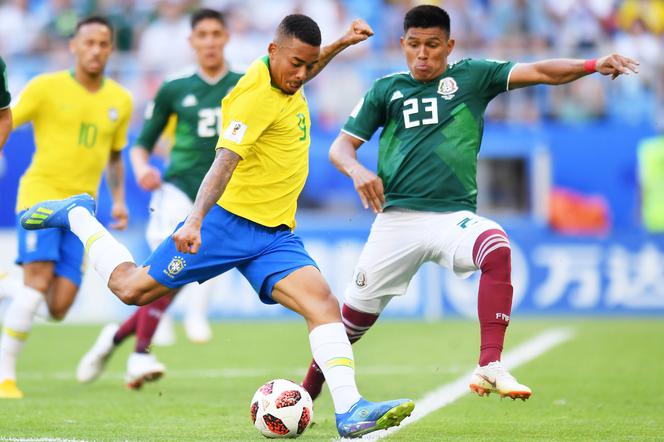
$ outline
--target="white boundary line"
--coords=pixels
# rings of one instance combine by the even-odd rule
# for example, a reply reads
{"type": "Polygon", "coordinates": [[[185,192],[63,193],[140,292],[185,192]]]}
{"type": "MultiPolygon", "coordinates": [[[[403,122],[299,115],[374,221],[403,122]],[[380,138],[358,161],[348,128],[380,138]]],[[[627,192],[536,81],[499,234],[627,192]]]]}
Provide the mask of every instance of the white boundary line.
{"type": "MultiPolygon", "coordinates": [[[[382,439],[419,420],[431,413],[454,402],[470,392],[468,383],[472,370],[451,383],[443,385],[427,394],[416,402],[416,407],[411,416],[405,419],[400,426],[375,432],[363,437],[363,439],[370,440],[382,439]]],[[[504,355],[502,361],[506,368],[511,370],[532,360],[545,353],[551,349],[571,339],[575,333],[569,329],[552,329],[544,332],[527,341],[504,355]]]]}

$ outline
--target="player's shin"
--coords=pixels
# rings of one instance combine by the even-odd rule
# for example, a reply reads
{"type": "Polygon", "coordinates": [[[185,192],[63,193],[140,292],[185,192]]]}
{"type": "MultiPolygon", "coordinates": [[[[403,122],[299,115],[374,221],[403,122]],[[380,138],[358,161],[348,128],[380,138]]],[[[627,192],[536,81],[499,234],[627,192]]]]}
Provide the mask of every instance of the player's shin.
{"type": "Polygon", "coordinates": [[[478,299],[478,316],[480,324],[481,342],[479,365],[483,366],[495,361],[499,361],[502,353],[505,334],[510,319],[513,290],[511,283],[511,252],[507,238],[503,232],[497,230],[486,232],[479,237],[475,246],[475,261],[480,268],[482,273],[480,280],[478,299]]]}
{"type": "MultiPolygon", "coordinates": [[[[357,342],[375,322],[378,318],[378,314],[372,314],[359,311],[343,303],[342,310],[342,320],[348,337],[351,344],[357,342]]],[[[318,397],[322,389],[325,379],[322,371],[316,361],[312,361],[302,383],[302,385],[314,400],[318,397]]]]}
{"type": "Polygon", "coordinates": [[[43,295],[39,292],[29,287],[22,286],[19,291],[14,294],[14,298],[6,312],[0,342],[0,382],[7,379],[16,380],[16,365],[17,359],[24,345],[32,326],[34,316],[39,306],[43,301],[43,295]]]}
{"type": "Polygon", "coordinates": [[[81,241],[85,247],[88,258],[94,269],[103,279],[108,286],[111,274],[116,267],[125,262],[135,262],[128,249],[114,238],[89,211],[81,207],[77,207],[69,211],[68,216],[71,230],[81,241]]]}
{"type": "Polygon", "coordinates": [[[314,359],[321,369],[324,376],[327,381],[334,404],[336,413],[345,413],[361,398],[355,382],[354,360],[351,346],[342,323],[328,323],[314,328],[309,335],[310,343],[314,359]]]}

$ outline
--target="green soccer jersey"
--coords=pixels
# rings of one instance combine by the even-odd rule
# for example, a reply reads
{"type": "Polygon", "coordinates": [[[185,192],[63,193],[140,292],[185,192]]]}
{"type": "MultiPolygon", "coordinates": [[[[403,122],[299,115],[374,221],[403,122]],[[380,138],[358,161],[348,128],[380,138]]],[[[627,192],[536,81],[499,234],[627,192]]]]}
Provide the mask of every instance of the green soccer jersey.
{"type": "Polygon", "coordinates": [[[6,67],[4,60],[0,56],[0,109],[3,109],[9,107],[11,101],[11,97],[8,89],[8,85],[6,67]]]}
{"type": "Polygon", "coordinates": [[[242,74],[230,71],[215,83],[209,83],[197,73],[165,82],[159,90],[153,102],[147,106],[143,127],[136,144],[151,151],[167,124],[173,114],[177,120],[175,128],[174,139],[164,180],[173,184],[189,196],[193,201],[204,177],[214,160],[216,143],[221,129],[221,101],[241,78],[242,74]]]}
{"type": "Polygon", "coordinates": [[[383,127],[379,142],[378,174],[383,181],[386,201],[385,208],[392,206],[423,211],[443,211],[476,210],[477,185],[476,180],[477,162],[483,131],[483,116],[489,101],[507,89],[509,76],[514,63],[501,61],[464,59],[448,66],[444,73],[431,82],[423,83],[414,79],[409,72],[393,74],[377,80],[357,106],[342,130],[360,140],[368,141],[379,127],[383,127]]]}

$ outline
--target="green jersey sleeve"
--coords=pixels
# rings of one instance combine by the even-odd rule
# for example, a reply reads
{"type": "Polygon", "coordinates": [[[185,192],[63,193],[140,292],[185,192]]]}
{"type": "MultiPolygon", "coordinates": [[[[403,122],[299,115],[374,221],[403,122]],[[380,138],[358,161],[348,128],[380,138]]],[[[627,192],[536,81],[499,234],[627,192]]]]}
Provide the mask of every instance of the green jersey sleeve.
{"type": "Polygon", "coordinates": [[[0,57],[0,109],[3,109],[9,107],[11,100],[11,96],[9,92],[8,86],[6,66],[4,60],[0,57]]]}
{"type": "Polygon", "coordinates": [[[351,113],[349,118],[344,126],[342,130],[350,135],[363,141],[369,141],[378,128],[384,125],[385,121],[385,90],[378,80],[373,86],[357,104],[351,113]]]}
{"type": "Polygon", "coordinates": [[[147,105],[144,116],[144,123],[141,131],[136,143],[137,146],[141,146],[151,152],[167,124],[170,116],[173,112],[173,101],[172,94],[169,87],[169,83],[164,83],[160,88],[156,95],[155,99],[147,105]]]}
{"type": "Polygon", "coordinates": [[[485,60],[469,60],[469,61],[473,75],[475,76],[480,91],[486,98],[489,101],[501,93],[507,91],[510,72],[516,63],[508,61],[484,59],[485,60]]]}

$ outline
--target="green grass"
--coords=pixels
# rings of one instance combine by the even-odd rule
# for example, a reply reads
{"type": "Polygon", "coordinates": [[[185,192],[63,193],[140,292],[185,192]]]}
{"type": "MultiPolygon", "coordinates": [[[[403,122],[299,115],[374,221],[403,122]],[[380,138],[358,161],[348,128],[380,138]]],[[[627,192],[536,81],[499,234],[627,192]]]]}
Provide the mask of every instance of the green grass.
{"type": "MultiPolygon", "coordinates": [[[[299,381],[310,356],[305,326],[298,322],[247,323],[232,322],[216,325],[214,341],[207,345],[190,345],[180,334],[176,346],[154,350],[169,369],[165,378],[137,392],[125,390],[122,379],[126,358],[131,350],[129,341],[114,356],[105,375],[92,385],[78,385],[73,376],[79,358],[93,341],[100,327],[82,326],[36,326],[19,364],[19,384],[27,397],[19,401],[0,401],[0,438],[52,438],[98,440],[144,440],[165,441],[196,440],[263,440],[248,420],[249,402],[256,388],[271,378],[284,377],[299,381]]],[[[516,318],[509,330],[507,348],[513,348],[540,332],[560,325],[572,328],[576,337],[513,371],[517,378],[534,388],[534,397],[526,402],[467,396],[393,435],[390,439],[407,441],[420,440],[661,440],[664,436],[664,388],[658,378],[664,374],[664,320],[526,320],[516,318]]],[[[474,366],[478,347],[477,324],[455,320],[433,324],[384,321],[378,324],[355,348],[359,388],[370,401],[412,396],[416,400],[437,386],[455,380],[474,366]]],[[[316,404],[315,426],[305,433],[300,440],[332,440],[336,435],[331,400],[326,391],[316,404]]]]}

